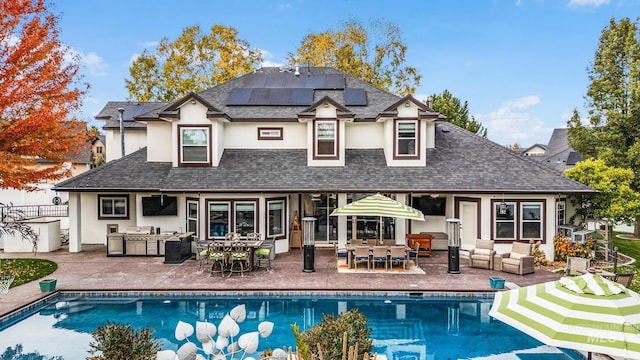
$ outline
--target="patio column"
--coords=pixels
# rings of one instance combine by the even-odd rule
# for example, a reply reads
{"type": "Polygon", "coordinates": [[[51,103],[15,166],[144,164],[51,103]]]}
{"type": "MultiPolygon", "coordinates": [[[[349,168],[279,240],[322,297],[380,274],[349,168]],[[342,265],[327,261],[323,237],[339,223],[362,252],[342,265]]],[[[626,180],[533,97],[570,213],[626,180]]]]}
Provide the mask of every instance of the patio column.
{"type": "MultiPolygon", "coordinates": [[[[399,218],[395,218],[395,244],[405,245],[405,238],[407,231],[407,227],[406,225],[409,220],[399,218]]],[[[397,201],[403,204],[407,204],[407,198],[408,198],[407,194],[401,193],[403,194],[396,194],[396,201],[397,201]]]]}
{"type": "MultiPolygon", "coordinates": [[[[347,236],[347,216],[336,216],[337,220],[338,228],[338,247],[345,247],[348,241],[347,236]]],[[[347,204],[347,193],[338,193],[337,202],[337,208],[341,207],[347,204]]]]}
{"type": "Polygon", "coordinates": [[[70,253],[76,253],[82,251],[81,237],[80,238],[81,230],[81,217],[82,211],[80,198],[82,193],[73,192],[69,194],[69,205],[68,209],[69,225],[69,243],[68,248],[70,253]]]}

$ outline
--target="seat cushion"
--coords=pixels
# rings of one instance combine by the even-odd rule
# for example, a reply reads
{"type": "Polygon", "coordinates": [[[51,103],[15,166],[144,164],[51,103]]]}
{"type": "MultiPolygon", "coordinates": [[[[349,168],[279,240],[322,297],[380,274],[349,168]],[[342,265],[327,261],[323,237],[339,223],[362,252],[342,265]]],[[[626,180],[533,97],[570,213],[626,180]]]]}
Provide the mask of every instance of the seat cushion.
{"type": "Polygon", "coordinates": [[[518,260],[525,256],[529,256],[526,254],[514,252],[511,252],[509,257],[510,259],[514,259],[518,260]]]}
{"type": "Polygon", "coordinates": [[[506,258],[502,260],[502,264],[504,265],[505,264],[517,266],[519,266],[520,262],[520,259],[510,258],[506,258]]]}
{"type": "Polygon", "coordinates": [[[264,256],[268,256],[270,253],[270,249],[266,248],[259,248],[255,250],[255,254],[257,255],[264,256]]]}
{"type": "Polygon", "coordinates": [[[491,258],[491,256],[487,255],[480,255],[475,254],[471,256],[471,259],[476,260],[485,261],[489,261],[491,258]]]}

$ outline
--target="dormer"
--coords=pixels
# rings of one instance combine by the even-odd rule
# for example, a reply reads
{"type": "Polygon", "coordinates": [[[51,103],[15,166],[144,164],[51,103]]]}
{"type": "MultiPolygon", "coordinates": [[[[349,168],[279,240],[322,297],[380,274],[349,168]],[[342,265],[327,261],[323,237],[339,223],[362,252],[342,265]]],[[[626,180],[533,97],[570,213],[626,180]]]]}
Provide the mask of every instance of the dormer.
{"type": "Polygon", "coordinates": [[[435,127],[434,120],[438,119],[439,114],[428,109],[427,105],[419,101],[412,96],[406,96],[386,109],[376,121],[384,123],[384,152],[388,166],[426,166],[426,148],[435,148],[435,127]]]}
{"type": "Polygon", "coordinates": [[[325,96],[316,102],[299,114],[299,121],[307,123],[307,164],[310,166],[345,166],[345,123],[353,121],[354,115],[350,110],[329,97],[325,96]]]}
{"type": "Polygon", "coordinates": [[[224,114],[197,94],[191,93],[172,104],[158,114],[154,122],[149,121],[147,125],[148,147],[147,156],[149,161],[171,161],[174,167],[206,167],[217,166],[223,151],[223,123],[228,121],[224,114]]]}

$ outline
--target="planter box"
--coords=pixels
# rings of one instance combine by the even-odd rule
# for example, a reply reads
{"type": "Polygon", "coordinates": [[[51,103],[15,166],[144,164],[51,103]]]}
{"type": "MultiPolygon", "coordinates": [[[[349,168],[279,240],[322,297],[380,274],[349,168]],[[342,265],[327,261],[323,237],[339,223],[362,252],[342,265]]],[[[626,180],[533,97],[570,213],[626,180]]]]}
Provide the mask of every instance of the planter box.
{"type": "Polygon", "coordinates": [[[501,277],[495,277],[493,276],[489,278],[491,288],[496,289],[503,289],[504,287],[505,279],[501,277]]]}
{"type": "Polygon", "coordinates": [[[41,291],[42,292],[47,292],[54,291],[56,287],[57,280],[55,279],[44,279],[46,280],[41,280],[39,283],[41,291]]]}

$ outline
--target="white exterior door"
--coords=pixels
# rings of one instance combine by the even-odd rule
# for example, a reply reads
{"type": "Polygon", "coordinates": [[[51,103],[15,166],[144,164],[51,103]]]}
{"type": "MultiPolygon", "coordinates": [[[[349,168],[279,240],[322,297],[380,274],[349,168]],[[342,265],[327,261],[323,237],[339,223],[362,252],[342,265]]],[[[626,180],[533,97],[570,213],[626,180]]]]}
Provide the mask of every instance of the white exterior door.
{"type": "Polygon", "coordinates": [[[475,242],[478,237],[477,229],[478,213],[478,203],[469,201],[461,201],[459,204],[460,208],[461,232],[461,249],[468,250],[475,246],[475,242]]]}

